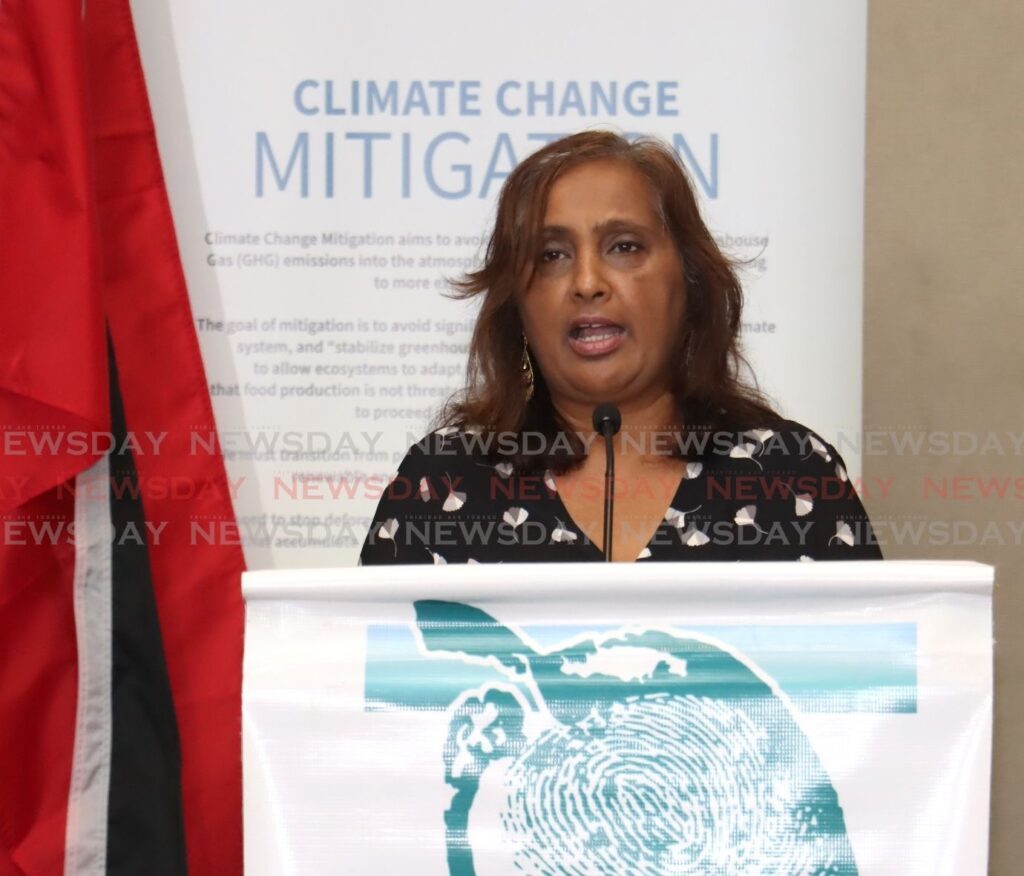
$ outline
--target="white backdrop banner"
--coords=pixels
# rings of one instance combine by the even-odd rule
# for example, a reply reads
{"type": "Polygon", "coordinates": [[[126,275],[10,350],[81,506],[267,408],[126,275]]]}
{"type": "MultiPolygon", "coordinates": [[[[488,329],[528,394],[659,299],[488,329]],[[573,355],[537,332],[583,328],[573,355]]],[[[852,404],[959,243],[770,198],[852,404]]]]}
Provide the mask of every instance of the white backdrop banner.
{"type": "MultiPolygon", "coordinates": [[[[675,149],[689,170],[709,223],[723,248],[746,264],[741,273],[748,295],[743,337],[756,374],[785,411],[836,444],[855,476],[859,471],[866,0],[685,0],[623,4],[595,0],[529,1],[498,7],[468,0],[347,2],[312,0],[254,6],[245,0],[160,0],[134,4],[137,30],[192,304],[249,567],[336,565],[354,561],[385,480],[446,397],[461,384],[474,307],[444,298],[449,279],[476,265],[500,185],[517,161],[554,137],[597,126],[660,136],[675,149]]],[[[197,523],[196,538],[225,537],[211,521],[197,523]]],[[[195,452],[209,452],[210,436],[196,435],[195,452]]]]}
{"type": "Polygon", "coordinates": [[[991,568],[973,563],[878,563],[469,566],[258,572],[245,574],[246,616],[243,722],[246,873],[251,874],[621,874],[961,876],[986,873],[992,706],[991,568]]]}

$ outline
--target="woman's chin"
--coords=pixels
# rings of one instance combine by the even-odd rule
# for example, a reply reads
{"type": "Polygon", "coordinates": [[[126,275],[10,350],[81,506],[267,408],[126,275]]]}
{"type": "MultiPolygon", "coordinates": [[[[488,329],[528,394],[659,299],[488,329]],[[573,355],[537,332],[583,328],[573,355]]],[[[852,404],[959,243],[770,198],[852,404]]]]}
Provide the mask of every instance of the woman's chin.
{"type": "Polygon", "coordinates": [[[628,395],[621,394],[614,385],[606,384],[582,390],[576,394],[573,400],[577,403],[583,405],[596,406],[602,404],[609,403],[620,405],[628,401],[628,395]]]}
{"type": "Polygon", "coordinates": [[[578,402],[596,405],[602,403],[609,402],[621,405],[628,402],[635,394],[633,388],[635,381],[618,369],[595,369],[583,378],[574,383],[574,395],[578,402]]]}

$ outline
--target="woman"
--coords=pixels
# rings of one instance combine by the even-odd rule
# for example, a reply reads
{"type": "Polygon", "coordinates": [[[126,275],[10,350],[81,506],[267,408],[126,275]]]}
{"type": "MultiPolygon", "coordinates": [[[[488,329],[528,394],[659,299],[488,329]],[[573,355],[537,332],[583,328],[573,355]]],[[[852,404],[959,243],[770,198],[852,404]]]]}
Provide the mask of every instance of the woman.
{"type": "Polygon", "coordinates": [[[742,292],[735,274],[702,221],[691,187],[675,153],[655,140],[628,141],[612,132],[583,132],[551,143],[522,162],[505,181],[484,265],[457,285],[457,295],[483,299],[470,348],[467,387],[445,409],[435,432],[411,448],[375,515],[360,559],[362,563],[603,561],[604,446],[591,427],[594,406],[611,401],[621,410],[622,429],[617,437],[614,527],[611,558],[618,561],[778,559],[881,559],[866,516],[836,450],[804,427],[779,416],[756,389],[742,383],[739,338],[742,292]]]}

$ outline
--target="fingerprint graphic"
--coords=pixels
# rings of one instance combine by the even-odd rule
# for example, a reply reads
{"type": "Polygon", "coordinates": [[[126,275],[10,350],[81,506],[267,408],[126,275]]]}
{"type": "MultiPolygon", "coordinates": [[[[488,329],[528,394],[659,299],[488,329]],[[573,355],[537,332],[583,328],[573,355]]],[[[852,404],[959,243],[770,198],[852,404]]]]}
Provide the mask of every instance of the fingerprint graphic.
{"type": "MultiPolygon", "coordinates": [[[[498,827],[500,856],[522,873],[537,876],[634,876],[854,876],[858,873],[837,792],[783,696],[745,661],[714,642],[655,629],[630,631],[570,641],[560,648],[540,649],[478,608],[460,603],[421,601],[415,604],[425,648],[462,660],[486,659],[503,670],[505,688],[470,691],[454,705],[444,756],[446,781],[455,791],[444,817],[450,876],[477,876],[470,817],[479,802],[480,815],[498,827]],[[494,780],[478,801],[481,783],[489,774],[494,780]]],[[[480,855],[488,854],[494,834],[480,833],[480,855]]]]}
{"type": "Polygon", "coordinates": [[[839,812],[833,791],[800,774],[803,758],[780,755],[778,735],[766,732],[764,716],[755,716],[727,701],[694,696],[654,695],[614,704],[602,717],[574,726],[560,725],[539,735],[515,760],[506,777],[507,795],[500,820],[515,846],[515,866],[525,874],[627,874],[713,874],[723,876],[821,876],[855,873],[840,814],[838,824],[830,823],[832,812],[839,812]]]}

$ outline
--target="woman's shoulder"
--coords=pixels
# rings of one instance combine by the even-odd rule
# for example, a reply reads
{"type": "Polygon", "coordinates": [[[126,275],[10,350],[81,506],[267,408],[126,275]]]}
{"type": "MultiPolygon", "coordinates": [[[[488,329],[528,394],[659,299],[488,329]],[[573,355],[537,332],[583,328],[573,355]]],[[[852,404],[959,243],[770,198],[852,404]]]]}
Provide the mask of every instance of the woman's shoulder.
{"type": "Polygon", "coordinates": [[[471,428],[443,427],[429,432],[409,447],[406,454],[406,459],[433,459],[438,458],[479,460],[488,456],[492,449],[490,435],[484,431],[471,428]]]}
{"type": "Polygon", "coordinates": [[[817,456],[826,461],[839,455],[837,449],[818,431],[800,422],[788,418],[777,421],[768,427],[750,429],[747,434],[765,443],[771,442],[792,454],[798,454],[803,457],[817,456]]]}
{"type": "Polygon", "coordinates": [[[841,466],[845,477],[845,465],[839,451],[818,432],[796,420],[776,419],[768,423],[741,424],[725,429],[692,437],[693,456],[714,467],[729,467],[739,460],[755,460],[763,470],[767,467],[788,469],[829,466],[841,466]]]}
{"type": "Polygon", "coordinates": [[[409,447],[397,471],[398,478],[415,478],[447,475],[448,481],[458,475],[463,477],[480,469],[494,465],[492,442],[488,433],[478,430],[463,428],[446,427],[429,432],[409,447]]]}
{"type": "Polygon", "coordinates": [[[753,462],[761,471],[810,472],[833,475],[843,480],[847,477],[844,461],[836,447],[818,432],[802,423],[791,419],[777,419],[770,423],[739,427],[716,437],[713,446],[715,454],[723,460],[753,462]]]}

